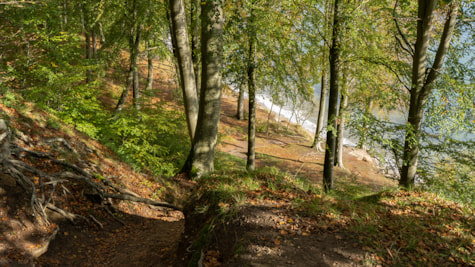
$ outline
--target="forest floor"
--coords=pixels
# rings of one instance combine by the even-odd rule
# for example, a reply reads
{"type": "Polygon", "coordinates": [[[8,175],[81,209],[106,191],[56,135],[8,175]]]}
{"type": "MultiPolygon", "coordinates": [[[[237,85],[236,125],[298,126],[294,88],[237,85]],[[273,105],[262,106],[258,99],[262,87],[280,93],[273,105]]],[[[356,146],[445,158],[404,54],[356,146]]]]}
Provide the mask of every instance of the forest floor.
{"type": "MultiPolygon", "coordinates": [[[[362,266],[368,253],[359,246],[358,239],[350,233],[346,232],[339,226],[327,220],[330,225],[322,225],[322,221],[302,217],[294,207],[294,201],[302,197],[275,189],[271,198],[262,200],[262,194],[273,189],[264,188],[254,195],[246,195],[245,202],[226,224],[225,229],[217,230],[213,235],[214,249],[202,251],[201,260],[204,266],[362,266]]],[[[271,114],[269,135],[265,131],[269,111],[258,107],[257,114],[258,128],[262,130],[256,134],[256,168],[275,168],[293,178],[303,177],[318,188],[322,183],[324,153],[310,147],[313,137],[299,126],[291,125],[286,131],[287,121],[276,122],[276,114],[271,114]],[[282,129],[275,129],[279,124],[282,129]]],[[[335,176],[342,181],[365,185],[375,192],[384,189],[397,187],[395,181],[384,177],[373,163],[371,156],[365,151],[345,146],[343,159],[346,169],[335,168],[335,176]]],[[[237,97],[234,92],[228,92],[222,98],[220,127],[221,139],[218,146],[219,151],[235,156],[245,161],[247,153],[247,120],[240,121],[236,119],[237,97]]]]}
{"type": "MultiPolygon", "coordinates": [[[[31,216],[30,197],[9,175],[0,173],[0,266],[187,266],[186,261],[196,256],[196,264],[204,266],[367,266],[390,265],[411,262],[439,265],[444,257],[454,266],[475,264],[473,254],[475,249],[474,220],[458,207],[436,200],[431,205],[407,199],[415,197],[409,193],[394,191],[395,182],[384,177],[372,163],[370,157],[363,151],[345,148],[344,159],[345,169],[336,168],[337,187],[354,192],[364,190],[363,197],[355,201],[336,195],[325,197],[318,189],[322,181],[323,153],[310,148],[312,136],[295,126],[285,130],[286,122],[276,122],[274,116],[268,136],[263,130],[269,111],[258,109],[258,126],[255,182],[242,170],[247,148],[247,121],[235,120],[236,98],[233,92],[226,91],[222,99],[219,143],[216,164],[221,165],[218,176],[212,176],[201,182],[190,182],[178,176],[168,181],[158,177],[136,172],[120,161],[113,152],[70,127],[62,124],[44,112],[27,103],[20,111],[0,103],[0,114],[8,115],[10,127],[15,128],[18,145],[32,150],[45,152],[57,159],[64,158],[95,175],[94,182],[109,183],[140,196],[158,200],[154,194],[159,191],[169,193],[166,200],[179,206],[185,206],[185,215],[180,211],[126,201],[114,201],[108,205],[96,203],[81,182],[69,182],[57,188],[54,203],[68,213],[81,215],[72,220],[54,211],[49,212],[50,224],[41,225],[31,216]],[[212,213],[191,214],[189,207],[195,209],[204,203],[226,212],[220,217],[207,216],[212,213]],[[219,198],[206,200],[203,192],[222,195],[228,192],[220,189],[221,185],[229,190],[230,203],[219,198]],[[447,244],[458,244],[453,248],[463,252],[441,255],[447,244]],[[395,198],[406,200],[407,206],[393,206],[395,198]],[[201,233],[208,233],[202,246],[196,245],[201,233]],[[211,231],[202,231],[205,225],[216,227],[211,231]],[[246,189],[241,191],[231,187],[243,185],[246,189]],[[222,184],[223,179],[235,179],[227,184],[222,184]],[[404,226],[409,220],[412,224],[411,229],[404,226]],[[452,226],[457,222],[463,222],[461,227],[452,226]],[[67,142],[50,142],[61,138],[67,142]],[[431,258],[432,252],[442,256],[431,258]],[[272,175],[277,168],[280,174],[272,175]]],[[[178,94],[164,73],[158,73],[156,83],[160,87],[156,101],[169,101],[172,108],[181,108],[176,102],[178,94]]],[[[64,167],[51,160],[18,155],[19,159],[46,172],[53,172],[64,167]]],[[[114,105],[113,98],[105,95],[102,103],[114,105]]]]}

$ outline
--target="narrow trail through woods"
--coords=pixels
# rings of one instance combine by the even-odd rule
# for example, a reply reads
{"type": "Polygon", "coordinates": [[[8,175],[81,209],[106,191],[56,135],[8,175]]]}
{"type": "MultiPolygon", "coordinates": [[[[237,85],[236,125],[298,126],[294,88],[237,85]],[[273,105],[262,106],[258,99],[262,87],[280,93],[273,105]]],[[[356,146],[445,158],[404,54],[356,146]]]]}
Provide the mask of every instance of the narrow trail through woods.
{"type": "MultiPolygon", "coordinates": [[[[34,224],[28,212],[29,198],[8,176],[2,175],[0,179],[0,209],[2,220],[0,224],[3,233],[0,239],[0,264],[17,264],[47,266],[167,266],[183,264],[177,257],[179,244],[185,225],[184,216],[181,212],[162,208],[153,208],[148,205],[123,201],[114,202],[114,209],[81,200],[88,194],[78,185],[56,199],[56,204],[63,204],[66,211],[81,214],[87,220],[72,223],[63,216],[50,211],[49,216],[53,225],[49,227],[34,224]],[[48,251],[35,261],[33,254],[37,251],[48,251]]],[[[207,251],[204,255],[205,266],[240,266],[247,264],[254,266],[306,266],[319,263],[334,262],[351,265],[362,259],[362,251],[353,247],[354,242],[336,228],[323,231],[311,221],[301,219],[291,207],[292,199],[282,196],[282,203],[265,205],[251,203],[241,210],[236,220],[231,224],[230,231],[221,233],[220,239],[230,241],[223,243],[221,251],[207,251]],[[248,241],[248,248],[240,257],[224,263],[214,260],[232,252],[234,238],[230,236],[233,232],[248,241]]],[[[122,163],[104,146],[71,129],[48,127],[46,123],[37,123],[36,119],[47,121],[47,114],[34,108],[25,115],[5,106],[0,106],[2,112],[10,116],[12,125],[25,140],[21,145],[57,156],[66,153],[71,148],[47,144],[46,139],[61,138],[79,154],[69,159],[86,168],[91,168],[121,187],[143,197],[151,197],[154,191],[160,189],[160,185],[153,185],[153,177],[136,173],[129,167],[122,163]]],[[[257,167],[273,166],[294,176],[306,177],[317,185],[321,183],[323,164],[323,154],[309,148],[312,139],[304,135],[288,135],[276,134],[271,131],[270,135],[258,132],[256,141],[257,167]]],[[[237,97],[231,92],[227,92],[222,98],[220,130],[222,136],[217,150],[245,159],[247,151],[247,121],[239,121],[235,119],[237,97]]],[[[348,170],[337,170],[337,177],[344,177],[375,188],[394,185],[391,181],[384,178],[370,162],[349,154],[351,148],[345,148],[344,160],[348,170]]],[[[155,81],[158,88],[151,102],[166,101],[171,108],[181,108],[176,103],[176,87],[170,79],[172,71],[169,67],[157,74],[155,81]]],[[[46,171],[58,171],[59,166],[52,160],[45,159],[40,161],[34,160],[28,163],[46,171]]],[[[268,114],[266,110],[258,108],[257,119],[259,124],[265,123],[268,114]]],[[[114,104],[114,99],[105,94],[100,98],[105,106],[114,104]]],[[[119,88],[111,82],[110,86],[113,91],[119,88]]]]}

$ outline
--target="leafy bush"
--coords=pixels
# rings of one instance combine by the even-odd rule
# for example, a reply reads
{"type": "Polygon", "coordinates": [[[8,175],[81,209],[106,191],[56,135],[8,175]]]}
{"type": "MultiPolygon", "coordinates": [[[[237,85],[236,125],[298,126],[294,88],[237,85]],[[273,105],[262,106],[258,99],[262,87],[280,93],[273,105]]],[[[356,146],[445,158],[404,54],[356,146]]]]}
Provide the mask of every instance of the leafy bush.
{"type": "Polygon", "coordinates": [[[428,190],[447,198],[462,204],[467,204],[475,207],[475,172],[472,167],[454,162],[444,162],[439,164],[437,174],[431,177],[425,177],[425,185],[428,190]]]}
{"type": "Polygon", "coordinates": [[[135,168],[139,170],[149,170],[157,175],[173,176],[182,165],[188,152],[190,146],[182,113],[167,110],[159,107],[155,110],[138,114],[136,111],[126,111],[114,118],[110,119],[108,124],[104,125],[101,134],[101,140],[109,147],[117,152],[123,159],[135,168]]]}

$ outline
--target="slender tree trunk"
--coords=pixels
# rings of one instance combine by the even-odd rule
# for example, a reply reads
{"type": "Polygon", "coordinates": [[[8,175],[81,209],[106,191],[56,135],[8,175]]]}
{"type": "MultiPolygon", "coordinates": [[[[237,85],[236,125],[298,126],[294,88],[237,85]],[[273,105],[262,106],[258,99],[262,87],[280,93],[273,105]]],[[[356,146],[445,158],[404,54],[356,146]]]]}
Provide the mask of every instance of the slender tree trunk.
{"type": "Polygon", "coordinates": [[[92,35],[91,33],[92,39],[92,58],[96,59],[97,57],[97,38],[95,29],[92,29],[92,35]]]}
{"type": "Polygon", "coordinates": [[[80,2],[79,5],[80,15],[81,21],[82,31],[85,37],[85,49],[86,67],[87,65],[86,74],[86,83],[88,83],[92,81],[92,71],[89,69],[90,67],[92,56],[91,42],[90,35],[89,14],[84,5],[84,3],[80,2]]]}
{"type": "Polygon", "coordinates": [[[295,112],[293,108],[292,109],[291,115],[287,123],[287,129],[289,129],[291,121],[293,117],[295,112]]]}
{"type": "Polygon", "coordinates": [[[131,66],[133,71],[133,101],[134,107],[136,110],[140,110],[140,96],[139,77],[139,73],[137,64],[139,52],[139,47],[141,39],[142,31],[141,26],[137,26],[136,29],[136,33],[135,40],[133,44],[133,51],[131,51],[131,55],[133,55],[134,59],[132,60],[131,58],[131,62],[133,62],[133,66],[131,66]]]}
{"type": "MultiPolygon", "coordinates": [[[[27,41],[26,46],[27,54],[25,67],[26,71],[30,68],[31,64],[31,46],[29,41],[27,41]]],[[[22,83],[21,88],[24,89],[26,88],[27,78],[28,77],[27,73],[24,73],[22,83]]]]}
{"type": "Polygon", "coordinates": [[[106,42],[105,35],[104,35],[102,23],[99,20],[98,25],[99,31],[101,44],[104,44],[106,42]]]}
{"type": "Polygon", "coordinates": [[[282,108],[282,104],[279,109],[278,118],[278,123],[277,130],[280,130],[280,126],[281,122],[280,117],[281,119],[281,113],[283,106],[282,108]]]}
{"type": "Polygon", "coordinates": [[[255,76],[255,59],[256,39],[256,35],[254,21],[254,16],[253,11],[251,8],[249,23],[250,27],[249,36],[249,45],[247,71],[248,91],[249,95],[248,134],[248,143],[247,162],[246,169],[249,171],[255,171],[255,146],[256,124],[256,105],[255,101],[256,97],[255,76]]]}
{"type": "Polygon", "coordinates": [[[344,169],[345,168],[343,162],[343,143],[345,127],[345,122],[346,110],[348,103],[348,92],[344,92],[341,96],[341,101],[339,113],[339,117],[338,132],[336,150],[335,166],[337,166],[344,169]]]}
{"type": "Polygon", "coordinates": [[[193,141],[191,153],[191,167],[188,171],[194,170],[194,174],[198,177],[214,171],[214,166],[215,148],[217,144],[217,140],[220,112],[220,106],[222,90],[222,72],[223,38],[222,40],[223,28],[223,0],[202,0],[201,27],[201,58],[202,66],[201,87],[199,111],[198,120],[195,137],[193,141]]]}
{"type": "Polygon", "coordinates": [[[64,29],[62,30],[66,30],[68,27],[68,11],[67,0],[63,0],[62,6],[63,10],[62,15],[63,21],[62,19],[63,27],[64,29]]]}
{"type": "Polygon", "coordinates": [[[86,30],[85,35],[86,46],[85,48],[87,64],[86,77],[86,83],[88,83],[92,81],[92,72],[90,69],[92,57],[91,40],[90,35],[88,30],[86,30]]]}
{"type": "MultiPolygon", "coordinates": [[[[129,44],[130,60],[128,74],[126,84],[127,84],[123,91],[121,96],[115,109],[115,113],[120,113],[124,106],[131,88],[133,89],[133,105],[136,110],[140,110],[139,97],[140,99],[139,86],[139,82],[137,62],[139,53],[139,46],[141,38],[141,27],[137,25],[131,25],[129,31],[129,44]]],[[[135,5],[134,1],[134,19],[136,14],[135,5]]]]}
{"type": "Polygon", "coordinates": [[[237,107],[237,119],[240,120],[244,120],[244,82],[242,82],[239,89],[239,93],[237,107]]]}
{"type": "Polygon", "coordinates": [[[195,74],[193,68],[192,54],[190,49],[187,29],[185,8],[183,0],[169,0],[169,4],[172,26],[171,24],[172,34],[174,39],[175,49],[178,65],[183,96],[189,134],[191,141],[194,137],[197,124],[199,106],[196,86],[195,74]]]}
{"type": "Polygon", "coordinates": [[[322,70],[321,85],[321,89],[320,100],[318,117],[314,139],[311,148],[316,148],[318,152],[319,151],[323,151],[320,144],[321,142],[321,138],[320,138],[323,128],[324,117],[326,108],[326,100],[328,92],[328,90],[326,84],[326,73],[325,69],[322,70]]]}
{"type": "MultiPolygon", "coordinates": [[[[368,123],[366,119],[364,119],[363,123],[361,126],[358,143],[356,147],[358,149],[365,149],[365,145],[367,141],[368,131],[368,123]]],[[[373,103],[373,100],[371,99],[367,99],[367,103],[365,109],[365,115],[363,116],[370,116],[371,114],[372,107],[373,103]]]]}
{"type": "Polygon", "coordinates": [[[199,65],[200,55],[199,41],[200,25],[199,21],[200,13],[200,8],[201,0],[191,0],[191,44],[193,67],[195,75],[195,82],[196,86],[197,94],[199,94],[200,88],[200,63],[199,65]]]}
{"type": "Polygon", "coordinates": [[[153,56],[152,50],[150,48],[150,40],[147,40],[146,43],[147,54],[148,70],[147,80],[146,91],[152,90],[153,86],[154,71],[153,56]]]}
{"type": "Polygon", "coordinates": [[[125,105],[129,92],[133,85],[133,71],[130,70],[130,66],[129,68],[126,84],[127,84],[122,93],[119,99],[118,103],[115,108],[115,113],[120,113],[125,105]]]}
{"type": "Polygon", "coordinates": [[[270,120],[272,113],[274,104],[273,100],[271,106],[269,113],[268,114],[268,115],[266,127],[266,136],[268,137],[269,132],[270,120]]]}
{"type": "Polygon", "coordinates": [[[334,13],[333,17],[334,21],[333,26],[332,43],[330,49],[330,90],[328,115],[327,124],[327,130],[326,145],[324,167],[323,185],[325,192],[327,192],[333,189],[333,170],[335,153],[337,130],[337,126],[338,100],[340,93],[338,81],[340,74],[340,36],[341,32],[340,9],[341,0],[335,0],[334,5],[334,13]]]}
{"type": "Polygon", "coordinates": [[[399,185],[406,188],[410,188],[414,186],[418,163],[419,143],[422,130],[421,128],[425,104],[431,93],[433,88],[433,84],[440,74],[443,63],[448,50],[455,26],[459,3],[458,1],[451,1],[440,42],[431,68],[427,69],[427,53],[429,48],[432,31],[431,30],[435,15],[436,0],[419,0],[417,27],[417,36],[413,61],[412,82],[408,120],[406,127],[405,143],[403,154],[403,163],[399,185]]]}

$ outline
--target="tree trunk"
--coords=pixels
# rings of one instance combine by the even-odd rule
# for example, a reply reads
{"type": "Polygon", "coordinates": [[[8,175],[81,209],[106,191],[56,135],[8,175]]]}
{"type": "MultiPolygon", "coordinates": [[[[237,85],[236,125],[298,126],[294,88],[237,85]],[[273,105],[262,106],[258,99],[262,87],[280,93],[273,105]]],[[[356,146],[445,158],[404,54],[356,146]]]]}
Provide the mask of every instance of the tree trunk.
{"type": "Polygon", "coordinates": [[[340,91],[338,81],[340,74],[340,55],[341,51],[340,44],[341,25],[340,16],[340,4],[341,0],[335,0],[334,6],[332,43],[330,49],[330,90],[328,115],[327,124],[327,130],[326,145],[324,167],[323,185],[325,192],[327,192],[333,189],[333,168],[334,164],[337,129],[338,97],[339,99],[340,91]]]}
{"type": "MultiPolygon", "coordinates": [[[[369,128],[368,122],[365,118],[361,126],[358,143],[356,147],[358,149],[365,149],[365,145],[367,141],[368,131],[368,126],[369,128]]],[[[365,108],[365,115],[363,116],[370,116],[371,114],[372,107],[373,103],[373,100],[371,99],[367,99],[367,104],[365,108]]]]}
{"type": "Polygon", "coordinates": [[[180,74],[180,78],[183,95],[185,110],[190,140],[194,139],[197,124],[198,112],[199,107],[196,86],[195,74],[193,68],[192,56],[189,43],[184,2],[183,0],[169,0],[169,4],[172,26],[171,24],[172,33],[174,40],[177,61],[180,74]]]}
{"type": "Polygon", "coordinates": [[[86,70],[86,83],[88,83],[92,81],[92,73],[90,69],[89,68],[92,57],[91,42],[90,35],[89,14],[84,5],[85,4],[81,2],[79,3],[80,7],[79,9],[80,11],[80,15],[81,21],[82,31],[85,37],[85,46],[86,70]]]}
{"type": "Polygon", "coordinates": [[[269,113],[268,114],[268,115],[266,127],[266,136],[268,137],[269,132],[270,120],[272,113],[274,104],[273,100],[271,106],[269,113]]]}
{"type": "Polygon", "coordinates": [[[427,69],[427,54],[430,43],[432,25],[435,18],[435,12],[436,0],[419,0],[417,27],[417,36],[413,61],[412,82],[408,120],[406,127],[405,141],[403,155],[403,163],[399,185],[406,188],[414,187],[417,170],[419,147],[419,143],[422,130],[421,128],[425,103],[429,97],[432,91],[434,82],[439,76],[446,55],[448,50],[455,26],[459,5],[458,1],[452,1],[447,16],[440,42],[431,68],[427,69]]]}
{"type": "Polygon", "coordinates": [[[201,29],[201,59],[202,65],[201,88],[199,109],[198,120],[195,137],[192,146],[191,167],[188,171],[193,170],[198,178],[203,175],[214,171],[214,166],[215,148],[217,144],[217,140],[220,112],[220,104],[222,89],[221,81],[222,79],[221,67],[222,69],[223,41],[222,37],[223,31],[223,0],[202,0],[201,29]]]}
{"type": "Polygon", "coordinates": [[[147,81],[146,90],[147,91],[152,90],[153,86],[154,71],[153,58],[153,54],[151,49],[150,48],[150,42],[148,39],[146,42],[147,55],[148,69],[147,81]]]}
{"type": "Polygon", "coordinates": [[[320,136],[323,129],[323,125],[325,112],[326,108],[326,100],[328,92],[328,90],[326,84],[326,73],[325,69],[322,70],[321,85],[321,89],[320,100],[318,117],[314,139],[311,148],[316,148],[318,152],[319,151],[322,151],[320,143],[321,143],[321,139],[320,136]]]}
{"type": "Polygon", "coordinates": [[[280,126],[281,122],[280,120],[281,116],[281,112],[283,108],[282,104],[279,109],[278,118],[277,130],[280,130],[280,126]]]}
{"type": "Polygon", "coordinates": [[[130,50],[131,59],[130,60],[131,64],[130,68],[133,73],[133,103],[134,107],[136,110],[140,110],[140,98],[139,77],[138,68],[137,64],[139,52],[139,46],[141,38],[141,30],[140,26],[136,26],[136,34],[135,38],[131,37],[134,41],[129,45],[131,45],[130,50]]]}
{"type": "Polygon", "coordinates": [[[139,97],[140,99],[139,88],[139,82],[137,62],[138,58],[139,51],[139,47],[141,36],[141,30],[139,26],[131,26],[129,40],[129,46],[130,58],[129,69],[127,79],[126,86],[121,96],[115,109],[116,114],[117,113],[121,112],[124,106],[127,99],[128,94],[131,88],[133,88],[133,105],[136,110],[140,110],[139,97]]]}
{"type": "Polygon", "coordinates": [[[114,112],[116,113],[120,113],[125,105],[129,92],[133,85],[133,70],[132,72],[129,65],[129,69],[126,82],[127,84],[122,93],[119,99],[118,103],[115,108],[114,112]]]}
{"type": "Polygon", "coordinates": [[[63,0],[62,6],[63,10],[62,15],[63,21],[62,19],[63,26],[63,30],[66,30],[68,27],[68,9],[67,0],[63,0]]]}
{"type": "Polygon", "coordinates": [[[90,68],[92,57],[91,40],[89,32],[86,28],[85,37],[86,45],[85,49],[86,55],[86,62],[87,67],[86,74],[86,83],[88,83],[92,81],[92,72],[90,69],[90,68]]]}
{"type": "Polygon", "coordinates": [[[92,40],[92,58],[96,59],[97,57],[97,38],[95,29],[92,29],[92,34],[91,32],[92,40]]]}
{"type": "Polygon", "coordinates": [[[195,81],[197,94],[199,94],[200,88],[200,69],[199,58],[200,54],[199,45],[199,32],[200,25],[199,21],[201,0],[191,0],[191,17],[190,15],[191,21],[191,46],[193,66],[195,75],[195,81]]]}
{"type": "Polygon", "coordinates": [[[338,132],[336,150],[335,166],[337,166],[343,169],[345,168],[343,162],[343,143],[345,126],[345,122],[346,110],[348,103],[348,92],[344,92],[341,96],[341,101],[339,113],[339,122],[337,132],[338,132]]]}
{"type": "Polygon", "coordinates": [[[240,120],[244,120],[244,82],[242,82],[239,89],[239,93],[237,107],[237,119],[240,120]]]}
{"type": "Polygon", "coordinates": [[[256,108],[255,99],[256,95],[255,80],[255,56],[256,36],[254,27],[253,23],[254,23],[253,11],[251,9],[250,16],[250,22],[249,22],[251,30],[250,29],[249,44],[247,74],[248,85],[249,101],[248,140],[247,164],[246,167],[247,171],[255,171],[255,152],[256,118],[256,108]]]}

